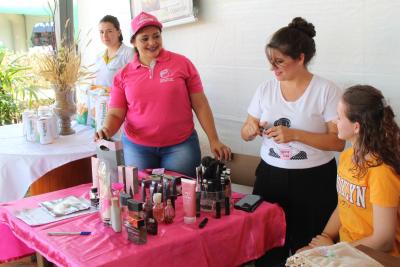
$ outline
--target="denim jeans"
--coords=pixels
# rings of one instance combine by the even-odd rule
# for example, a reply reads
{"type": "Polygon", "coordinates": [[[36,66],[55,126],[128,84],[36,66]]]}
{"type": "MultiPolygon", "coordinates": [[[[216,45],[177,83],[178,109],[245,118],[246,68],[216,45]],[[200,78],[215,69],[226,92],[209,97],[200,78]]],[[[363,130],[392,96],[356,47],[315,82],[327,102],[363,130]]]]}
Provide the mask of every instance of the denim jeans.
{"type": "Polygon", "coordinates": [[[201,156],[199,141],[197,132],[194,130],[190,137],[184,142],[175,145],[164,147],[153,147],[136,144],[129,140],[124,134],[122,137],[125,165],[134,166],[141,170],[149,168],[162,168],[184,174],[191,177],[195,177],[195,167],[200,164],[201,156]]]}

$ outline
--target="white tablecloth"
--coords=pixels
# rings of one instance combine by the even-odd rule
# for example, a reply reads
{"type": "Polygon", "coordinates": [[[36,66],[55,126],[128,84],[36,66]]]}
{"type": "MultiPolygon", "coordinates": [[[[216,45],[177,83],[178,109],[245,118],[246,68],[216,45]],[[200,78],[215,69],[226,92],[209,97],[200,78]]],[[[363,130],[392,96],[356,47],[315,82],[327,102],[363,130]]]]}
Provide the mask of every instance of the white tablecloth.
{"type": "Polygon", "coordinates": [[[93,140],[94,130],[88,126],[78,125],[74,126],[76,133],[68,136],[61,136],[51,144],[45,145],[27,142],[23,136],[22,127],[21,123],[14,125],[0,126],[0,202],[12,201],[23,198],[29,187],[32,183],[48,172],[69,162],[88,157],[95,154],[96,147],[93,140]]]}

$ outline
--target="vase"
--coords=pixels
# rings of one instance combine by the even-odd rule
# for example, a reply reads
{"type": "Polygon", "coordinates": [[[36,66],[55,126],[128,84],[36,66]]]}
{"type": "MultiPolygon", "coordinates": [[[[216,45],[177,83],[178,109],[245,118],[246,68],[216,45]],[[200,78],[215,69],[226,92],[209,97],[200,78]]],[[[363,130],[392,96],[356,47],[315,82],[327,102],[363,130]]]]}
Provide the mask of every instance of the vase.
{"type": "Polygon", "coordinates": [[[57,115],[59,119],[60,135],[70,135],[75,133],[75,130],[71,126],[71,118],[76,112],[75,94],[73,86],[61,86],[53,85],[55,93],[55,104],[54,111],[56,115],[57,115]]]}

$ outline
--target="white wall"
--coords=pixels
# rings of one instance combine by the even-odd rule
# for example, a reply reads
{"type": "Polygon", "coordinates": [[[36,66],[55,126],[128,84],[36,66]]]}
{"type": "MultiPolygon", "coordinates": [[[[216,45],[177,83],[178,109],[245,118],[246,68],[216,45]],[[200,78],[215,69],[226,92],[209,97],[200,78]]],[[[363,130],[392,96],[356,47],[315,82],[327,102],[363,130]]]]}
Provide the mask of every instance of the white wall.
{"type": "MultiPolygon", "coordinates": [[[[247,143],[240,140],[240,128],[247,115],[246,109],[255,90],[263,80],[272,78],[264,53],[264,47],[269,37],[279,28],[285,26],[296,16],[302,16],[314,24],[317,32],[316,38],[317,54],[310,66],[311,71],[334,81],[343,87],[359,83],[368,83],[382,90],[394,107],[396,113],[400,115],[400,49],[400,1],[384,0],[295,0],[291,1],[285,0],[278,1],[268,0],[199,0],[200,4],[199,22],[164,29],[163,34],[164,46],[168,49],[185,55],[193,61],[201,75],[209,101],[212,107],[221,139],[232,147],[234,152],[258,155],[259,141],[247,143]]],[[[124,35],[127,42],[129,38],[129,24],[130,18],[129,1],[114,1],[112,5],[108,0],[78,0],[80,13],[84,6],[88,11],[79,15],[79,22],[82,29],[97,26],[98,20],[107,13],[117,16],[124,27],[124,35]],[[96,8],[91,7],[95,2],[96,8]]],[[[89,49],[88,55],[98,51],[100,47],[96,29],[96,34],[92,36],[94,49],[89,49]]]]}
{"type": "Polygon", "coordinates": [[[26,31],[25,26],[25,19],[24,15],[14,14],[8,14],[2,13],[0,16],[0,23],[1,27],[0,36],[0,42],[7,48],[14,51],[19,52],[27,50],[26,31]]]}

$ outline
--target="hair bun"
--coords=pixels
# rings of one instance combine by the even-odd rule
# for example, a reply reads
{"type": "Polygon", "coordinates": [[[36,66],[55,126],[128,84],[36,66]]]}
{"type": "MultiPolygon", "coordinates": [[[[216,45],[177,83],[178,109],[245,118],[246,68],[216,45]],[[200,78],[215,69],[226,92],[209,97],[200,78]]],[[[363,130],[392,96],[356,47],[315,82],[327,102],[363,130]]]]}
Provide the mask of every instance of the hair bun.
{"type": "Polygon", "coordinates": [[[313,24],[308,22],[304,19],[300,17],[297,17],[292,20],[292,22],[287,26],[290,28],[294,28],[299,30],[303,32],[309,36],[309,37],[313,38],[316,34],[315,28],[313,24]]]}

